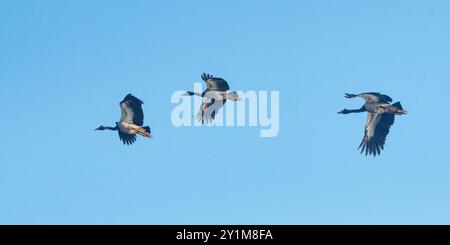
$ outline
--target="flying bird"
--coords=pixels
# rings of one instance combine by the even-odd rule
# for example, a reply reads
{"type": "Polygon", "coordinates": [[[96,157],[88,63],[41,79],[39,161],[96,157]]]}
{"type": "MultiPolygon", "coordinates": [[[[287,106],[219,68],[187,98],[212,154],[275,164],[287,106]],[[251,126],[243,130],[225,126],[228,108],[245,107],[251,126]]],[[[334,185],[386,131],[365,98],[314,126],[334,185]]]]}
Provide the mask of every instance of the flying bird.
{"type": "Polygon", "coordinates": [[[121,114],[120,122],[116,122],[116,127],[109,127],[101,125],[94,130],[109,130],[118,131],[119,137],[124,144],[129,145],[133,144],[136,140],[136,133],[145,137],[151,137],[151,132],[149,126],[143,126],[143,121],[144,117],[142,107],[143,102],[131,94],[129,94],[120,102],[121,114]]]}
{"type": "Polygon", "coordinates": [[[204,98],[199,111],[197,114],[197,119],[203,123],[211,123],[215,117],[219,109],[226,103],[227,99],[229,100],[236,101],[241,100],[236,92],[227,92],[230,88],[228,84],[224,79],[220,78],[204,73],[201,76],[202,80],[206,82],[207,86],[206,90],[201,93],[198,93],[189,91],[184,94],[186,96],[191,96],[196,95],[204,98]]]}
{"type": "Polygon", "coordinates": [[[366,112],[368,113],[364,136],[361,143],[357,149],[361,149],[361,155],[364,151],[366,156],[369,155],[378,156],[384,148],[386,138],[389,132],[390,128],[393,124],[395,115],[402,115],[407,113],[407,111],[403,110],[402,106],[399,101],[391,105],[392,100],[389,96],[378,93],[370,92],[371,93],[351,94],[345,94],[345,98],[352,98],[359,97],[363,98],[366,102],[360,109],[349,110],[345,109],[337,113],[344,114],[366,112]]]}

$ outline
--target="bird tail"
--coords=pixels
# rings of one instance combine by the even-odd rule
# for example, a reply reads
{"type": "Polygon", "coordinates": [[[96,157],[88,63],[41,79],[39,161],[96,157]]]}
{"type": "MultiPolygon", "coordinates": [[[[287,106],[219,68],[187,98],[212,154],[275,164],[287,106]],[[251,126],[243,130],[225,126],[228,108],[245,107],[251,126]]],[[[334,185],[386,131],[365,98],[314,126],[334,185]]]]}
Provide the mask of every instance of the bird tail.
{"type": "Polygon", "coordinates": [[[149,126],[145,126],[140,128],[137,130],[137,133],[145,137],[150,137],[151,135],[151,131],[149,126]]]}
{"type": "Polygon", "coordinates": [[[400,102],[397,102],[391,105],[401,110],[403,110],[402,106],[400,102]]]}
{"type": "Polygon", "coordinates": [[[390,106],[390,110],[391,110],[393,114],[400,115],[406,114],[407,112],[408,111],[404,110],[400,102],[397,102],[395,103],[390,106]]]}
{"type": "Polygon", "coordinates": [[[354,98],[358,96],[358,95],[353,94],[345,93],[345,98],[354,98]]]}
{"type": "Polygon", "coordinates": [[[213,77],[213,76],[209,74],[203,73],[201,77],[204,82],[205,80],[205,83],[208,79],[212,79],[213,77]]]}

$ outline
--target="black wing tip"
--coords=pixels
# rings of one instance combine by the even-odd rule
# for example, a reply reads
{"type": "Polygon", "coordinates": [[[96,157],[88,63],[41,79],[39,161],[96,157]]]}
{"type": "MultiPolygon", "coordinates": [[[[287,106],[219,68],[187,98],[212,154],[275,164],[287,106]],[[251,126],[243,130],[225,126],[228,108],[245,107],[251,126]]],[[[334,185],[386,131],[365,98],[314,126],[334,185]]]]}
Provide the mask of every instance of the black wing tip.
{"type": "Polygon", "coordinates": [[[372,94],[379,97],[381,101],[386,102],[391,102],[393,101],[391,97],[387,95],[377,92],[370,92],[366,94],[372,94]]]}
{"type": "Polygon", "coordinates": [[[364,154],[366,156],[371,156],[375,157],[379,155],[381,155],[381,153],[384,148],[383,144],[380,144],[379,141],[374,138],[368,139],[364,138],[358,148],[358,150],[361,149],[360,152],[360,154],[364,154]]]}
{"type": "Polygon", "coordinates": [[[207,73],[203,73],[201,76],[202,80],[206,82],[209,78],[210,79],[215,78],[213,76],[207,73]]]}
{"type": "Polygon", "coordinates": [[[386,101],[388,102],[392,102],[393,100],[390,96],[386,95],[383,95],[386,101]]]}
{"type": "Polygon", "coordinates": [[[136,102],[141,104],[145,103],[144,102],[130,93],[129,94],[128,93],[120,103],[122,103],[126,101],[136,102]]]}
{"type": "Polygon", "coordinates": [[[396,102],[393,104],[391,105],[401,110],[403,110],[403,108],[399,100],[398,102],[396,102]]]}
{"type": "Polygon", "coordinates": [[[124,97],[124,101],[128,100],[132,100],[137,97],[134,96],[130,93],[129,93],[124,97]]]}
{"type": "Polygon", "coordinates": [[[151,134],[151,128],[149,126],[146,126],[142,127],[146,132],[151,134]]]}
{"type": "Polygon", "coordinates": [[[135,134],[129,134],[121,133],[119,130],[119,137],[123,144],[126,145],[131,145],[136,142],[136,138],[135,134]]]}
{"type": "Polygon", "coordinates": [[[360,95],[369,94],[367,95],[372,95],[378,97],[381,102],[392,102],[392,98],[390,96],[383,94],[382,94],[378,92],[363,92],[365,93],[361,93],[360,95]]]}
{"type": "Polygon", "coordinates": [[[125,145],[131,145],[136,142],[135,141],[135,140],[124,140],[123,143],[125,145]]]}
{"type": "Polygon", "coordinates": [[[130,93],[128,93],[124,98],[122,101],[122,102],[132,99],[134,96],[130,93]]]}

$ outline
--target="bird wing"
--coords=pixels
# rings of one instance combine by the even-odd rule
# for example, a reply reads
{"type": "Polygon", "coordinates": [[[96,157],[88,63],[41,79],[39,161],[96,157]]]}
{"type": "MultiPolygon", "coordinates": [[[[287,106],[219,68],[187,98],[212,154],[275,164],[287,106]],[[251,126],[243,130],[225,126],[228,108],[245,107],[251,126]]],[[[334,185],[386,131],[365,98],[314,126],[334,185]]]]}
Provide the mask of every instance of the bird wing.
{"type": "Polygon", "coordinates": [[[394,115],[389,113],[368,113],[365,129],[365,134],[361,143],[358,148],[359,150],[361,147],[361,154],[365,151],[365,155],[372,155],[374,156],[379,155],[384,148],[385,141],[390,129],[394,122],[394,115]]]}
{"type": "Polygon", "coordinates": [[[372,102],[376,103],[380,102],[387,103],[392,102],[392,98],[389,97],[389,96],[374,92],[369,92],[367,93],[363,93],[358,95],[366,100],[366,102],[372,102]]]}
{"type": "Polygon", "coordinates": [[[211,78],[213,79],[209,79],[206,81],[208,88],[208,90],[213,91],[226,91],[230,89],[228,84],[224,79],[220,78],[211,78]]]}
{"type": "Polygon", "coordinates": [[[228,83],[224,79],[220,78],[213,77],[212,75],[207,74],[203,73],[202,78],[206,83],[209,91],[226,91],[230,89],[228,83]]]}
{"type": "Polygon", "coordinates": [[[214,118],[215,120],[215,116],[221,107],[226,103],[226,99],[222,99],[221,97],[210,98],[206,97],[205,98],[202,103],[200,110],[197,115],[198,120],[202,122],[203,123],[211,123],[214,118]]]}
{"type": "Polygon", "coordinates": [[[129,145],[133,144],[136,140],[136,135],[134,134],[130,134],[124,133],[119,130],[118,131],[119,136],[120,140],[124,143],[123,144],[129,145]]]}
{"type": "Polygon", "coordinates": [[[134,96],[130,94],[129,94],[120,102],[121,112],[121,117],[120,121],[122,122],[131,123],[140,126],[142,126],[144,117],[142,107],[143,102],[134,96]]]}

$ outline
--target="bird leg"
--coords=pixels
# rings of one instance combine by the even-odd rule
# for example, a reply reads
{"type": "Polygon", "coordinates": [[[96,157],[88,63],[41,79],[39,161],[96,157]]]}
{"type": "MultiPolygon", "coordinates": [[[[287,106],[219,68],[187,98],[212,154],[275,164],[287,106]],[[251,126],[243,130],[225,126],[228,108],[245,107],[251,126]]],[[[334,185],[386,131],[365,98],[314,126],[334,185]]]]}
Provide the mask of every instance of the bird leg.
{"type": "Polygon", "coordinates": [[[380,109],[383,111],[380,113],[384,113],[385,112],[397,115],[402,115],[407,113],[407,111],[388,104],[384,104],[386,105],[382,105],[379,109],[380,109]]]}
{"type": "Polygon", "coordinates": [[[203,102],[199,111],[197,114],[197,117],[198,121],[203,123],[205,118],[204,119],[204,115],[207,105],[207,103],[206,103],[208,99],[205,99],[203,102]]]}
{"type": "Polygon", "coordinates": [[[142,128],[139,128],[137,132],[136,133],[145,137],[150,137],[150,133],[149,133],[142,128]]]}
{"type": "Polygon", "coordinates": [[[183,92],[182,96],[194,96],[194,95],[202,97],[202,94],[197,92],[194,92],[188,91],[184,93],[183,92]]]}
{"type": "Polygon", "coordinates": [[[242,100],[236,92],[229,92],[228,94],[227,92],[224,99],[228,99],[232,101],[238,101],[242,100]]]}
{"type": "Polygon", "coordinates": [[[394,112],[394,114],[399,115],[407,114],[407,111],[406,110],[398,109],[394,112]]]}
{"type": "Polygon", "coordinates": [[[134,134],[136,133],[145,137],[150,137],[150,133],[149,133],[143,128],[139,126],[134,124],[130,124],[129,127],[130,127],[129,132],[129,134],[134,134]]]}

